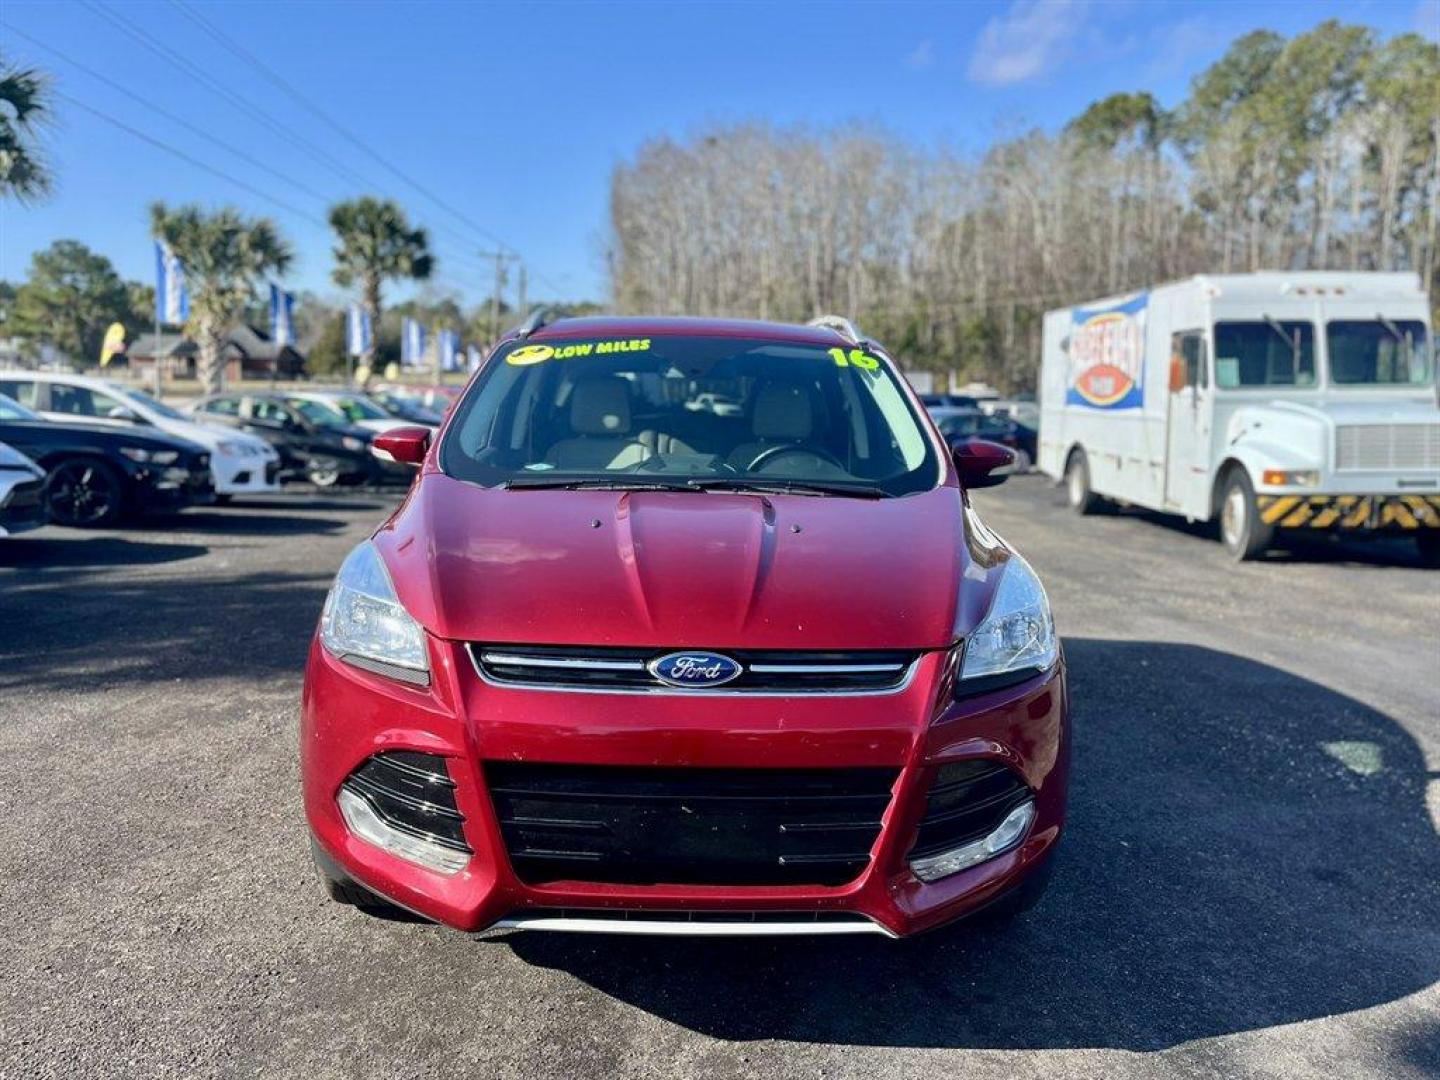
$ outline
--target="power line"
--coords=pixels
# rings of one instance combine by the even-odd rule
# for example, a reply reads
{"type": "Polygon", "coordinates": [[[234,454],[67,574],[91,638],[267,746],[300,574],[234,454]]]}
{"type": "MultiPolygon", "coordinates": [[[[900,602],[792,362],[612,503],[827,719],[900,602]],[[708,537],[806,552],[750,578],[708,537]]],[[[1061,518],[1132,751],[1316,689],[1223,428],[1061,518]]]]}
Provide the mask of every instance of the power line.
{"type": "Polygon", "coordinates": [[[468,226],[488,241],[513,253],[515,249],[503,240],[445,201],[408,175],[333,118],[295,87],[232,37],[216,26],[183,0],[171,0],[172,5],[221,44],[347,141],[406,184],[468,226]]]}
{"type": "MultiPolygon", "coordinates": [[[[432,192],[342,125],[276,71],[183,0],[170,0],[173,6],[264,77],[347,141],[410,187],[510,255],[519,257],[517,249],[432,192]]],[[[541,273],[535,270],[535,276],[559,292],[558,288],[541,273]]]]}
{"type": "MultiPolygon", "coordinates": [[[[187,58],[123,16],[105,7],[96,0],[82,0],[87,7],[139,42],[162,59],[196,81],[269,130],[304,150],[347,182],[364,189],[376,189],[380,187],[313,142],[296,133],[261,108],[236,94],[187,58]]],[[[472,265],[473,272],[482,272],[477,265],[472,265]]],[[[468,243],[457,236],[456,243],[468,243]]]]}
{"type": "Polygon", "coordinates": [[[254,158],[195,124],[136,93],[124,85],[10,24],[0,19],[1,26],[55,57],[79,70],[210,143],[241,159],[249,166],[264,172],[290,185],[299,191],[322,202],[331,202],[329,197],[298,180],[254,158]]]}
{"type": "Polygon", "coordinates": [[[52,91],[57,98],[85,111],[139,139],[275,205],[296,216],[316,224],[323,228],[328,228],[328,224],[322,219],[309,213],[250,184],[128,124],[121,120],[63,92],[52,91]]]}
{"type": "Polygon", "coordinates": [[[82,0],[87,7],[207,88],[269,130],[303,150],[353,183],[363,187],[372,187],[365,178],[328,152],[293,132],[261,109],[238,95],[190,60],[120,14],[105,7],[96,0],[82,0]]]}

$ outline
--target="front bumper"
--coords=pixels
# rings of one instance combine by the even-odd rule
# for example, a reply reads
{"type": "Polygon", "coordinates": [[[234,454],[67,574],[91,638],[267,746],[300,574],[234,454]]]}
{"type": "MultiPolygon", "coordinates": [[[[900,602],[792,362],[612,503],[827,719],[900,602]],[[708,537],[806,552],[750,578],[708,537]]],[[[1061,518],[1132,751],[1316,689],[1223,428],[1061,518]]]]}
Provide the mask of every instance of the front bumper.
{"type": "Polygon", "coordinates": [[[211,463],[215,493],[225,495],[274,493],[280,490],[279,478],[281,467],[278,457],[253,456],[213,457],[211,463]]]}
{"type": "Polygon", "coordinates": [[[528,925],[563,912],[572,916],[650,915],[672,925],[720,913],[791,924],[859,916],[896,937],[919,932],[979,910],[1043,868],[1060,837],[1064,821],[1069,751],[1068,703],[1063,663],[1025,683],[961,701],[938,700],[947,681],[945,653],[925,654],[911,683],[890,695],[827,694],[769,698],[738,695],[587,693],[501,687],[482,682],[462,649],[431,641],[432,685],[411,687],[342,663],[312,643],[302,705],[301,755],[305,806],[311,832],[323,862],[400,906],[462,931],[478,931],[494,925],[528,925]],[[523,881],[512,866],[484,777],[484,761],[616,766],[803,769],[887,767],[898,773],[868,864],[854,879],[837,885],[638,884],[561,880],[538,884],[523,881]],[[357,837],[348,830],[335,800],[345,779],[375,753],[408,750],[445,757],[472,857],[462,871],[447,876],[404,860],[357,837]],[[1033,792],[1037,816],[1019,845],[989,860],[927,885],[912,874],[906,858],[925,810],[932,782],[941,767],[973,758],[1004,764],[1033,792]]]}
{"type": "MultiPolygon", "coordinates": [[[[0,537],[12,535],[40,527],[48,522],[48,512],[44,498],[44,478],[22,473],[23,478],[0,487],[0,537]]],[[[14,474],[0,477],[0,482],[8,481],[14,474]]]]}
{"type": "Polygon", "coordinates": [[[1262,521],[1277,528],[1284,528],[1368,533],[1383,532],[1413,533],[1420,530],[1440,529],[1440,494],[1289,494],[1257,494],[1256,502],[1262,521]]]}

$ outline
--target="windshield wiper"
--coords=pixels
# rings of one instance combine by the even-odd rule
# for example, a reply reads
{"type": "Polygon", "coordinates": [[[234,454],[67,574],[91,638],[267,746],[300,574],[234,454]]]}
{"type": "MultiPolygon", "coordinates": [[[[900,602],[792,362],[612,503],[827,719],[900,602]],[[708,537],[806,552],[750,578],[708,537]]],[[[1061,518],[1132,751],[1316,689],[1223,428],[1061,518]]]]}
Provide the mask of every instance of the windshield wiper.
{"type": "Polygon", "coordinates": [[[889,498],[890,494],[882,489],[870,485],[820,481],[747,479],[742,477],[733,478],[695,479],[689,483],[699,490],[750,492],[765,494],[785,494],[827,496],[843,496],[872,499],[889,498]]]}
{"type": "Polygon", "coordinates": [[[518,476],[505,481],[502,486],[507,489],[542,489],[650,491],[692,491],[703,490],[681,481],[645,480],[632,480],[621,478],[568,478],[541,476],[518,476]]]}

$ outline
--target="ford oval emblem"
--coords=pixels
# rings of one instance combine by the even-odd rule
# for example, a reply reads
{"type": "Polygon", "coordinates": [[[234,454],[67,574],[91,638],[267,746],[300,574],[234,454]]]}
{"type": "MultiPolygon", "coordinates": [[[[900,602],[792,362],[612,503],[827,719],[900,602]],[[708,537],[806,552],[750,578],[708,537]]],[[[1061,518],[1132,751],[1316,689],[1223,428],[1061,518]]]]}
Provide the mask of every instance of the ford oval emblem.
{"type": "Polygon", "coordinates": [[[732,658],[714,653],[702,651],[692,651],[667,654],[650,662],[648,667],[653,676],[661,682],[672,687],[702,689],[717,687],[732,681],[742,674],[743,667],[732,658]]]}

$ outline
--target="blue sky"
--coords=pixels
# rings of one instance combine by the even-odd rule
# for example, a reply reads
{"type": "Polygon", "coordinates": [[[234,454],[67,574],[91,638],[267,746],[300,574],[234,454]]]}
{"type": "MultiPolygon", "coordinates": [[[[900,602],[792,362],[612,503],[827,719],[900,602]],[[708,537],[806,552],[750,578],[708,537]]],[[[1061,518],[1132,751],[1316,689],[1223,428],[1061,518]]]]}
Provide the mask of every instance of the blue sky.
{"type": "Polygon", "coordinates": [[[145,209],[153,199],[229,204],[274,217],[297,249],[291,283],[332,295],[325,203],[365,191],[393,195],[431,230],[440,255],[439,287],[478,301],[490,284],[474,253],[500,237],[534,267],[531,296],[604,297],[603,250],[609,172],[651,135],[683,135],[712,122],[750,120],[827,125],[856,119],[881,123],[925,145],[945,143],[970,152],[1033,125],[1055,129],[1093,100],[1120,90],[1150,89],[1169,105],[1183,98],[1189,81],[1241,33],[1263,26],[1291,35],[1330,17],[1371,25],[1384,34],[1440,31],[1440,0],[1166,3],[1135,0],[1018,0],[995,3],[746,4],[714,3],[477,5],[457,3],[189,2],[194,11],[259,58],[372,151],[467,219],[462,221],[412,188],[225,48],[170,0],[35,3],[7,0],[0,7],[0,39],[6,58],[53,71],[57,90],[287,203],[282,209],[61,99],[45,143],[58,176],[58,192],[40,207],[0,204],[0,278],[22,279],[31,253],[58,238],[76,238],[109,256],[126,276],[148,281],[152,268],[145,209]],[[306,150],[214,92],[184,66],[157,56],[105,15],[106,10],[186,59],[314,149],[306,150]],[[228,153],[41,48],[21,33],[105,75],[213,135],[238,153],[228,153]]]}

